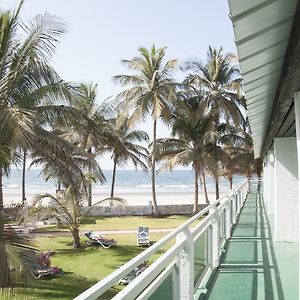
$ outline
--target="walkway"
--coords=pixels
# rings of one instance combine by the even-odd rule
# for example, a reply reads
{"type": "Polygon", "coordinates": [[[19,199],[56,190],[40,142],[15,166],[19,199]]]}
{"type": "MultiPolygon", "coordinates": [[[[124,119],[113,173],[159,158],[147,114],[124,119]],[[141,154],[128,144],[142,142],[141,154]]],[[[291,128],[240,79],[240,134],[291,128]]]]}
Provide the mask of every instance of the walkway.
{"type": "Polygon", "coordinates": [[[298,273],[298,244],[294,243],[290,243],[276,242],[272,241],[272,230],[259,194],[252,193],[248,195],[247,199],[239,217],[238,222],[233,231],[232,236],[227,243],[225,252],[221,258],[221,262],[219,267],[211,278],[206,295],[202,294],[199,299],[219,300],[274,300],[299,300],[298,273]]]}

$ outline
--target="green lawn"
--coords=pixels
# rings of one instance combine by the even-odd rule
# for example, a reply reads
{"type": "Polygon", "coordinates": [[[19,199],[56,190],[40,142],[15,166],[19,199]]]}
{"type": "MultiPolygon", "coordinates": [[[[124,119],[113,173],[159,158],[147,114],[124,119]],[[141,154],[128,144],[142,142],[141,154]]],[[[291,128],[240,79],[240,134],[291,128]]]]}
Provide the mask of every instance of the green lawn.
{"type": "MultiPolygon", "coordinates": [[[[80,230],[84,231],[93,230],[123,230],[136,229],[140,226],[147,226],[151,229],[152,228],[172,228],[177,227],[183,223],[190,218],[190,216],[172,215],[172,216],[157,218],[143,216],[115,217],[91,217],[86,220],[83,220],[84,223],[90,223],[88,224],[81,224],[80,230]]],[[[57,231],[56,226],[50,226],[48,227],[36,228],[33,232],[42,232],[57,231]]]]}
{"type": "MultiPolygon", "coordinates": [[[[42,250],[55,250],[58,252],[51,258],[52,266],[57,266],[63,269],[64,275],[41,280],[37,280],[33,282],[35,288],[28,294],[21,292],[17,293],[12,299],[57,299],[66,300],[72,299],[86,289],[112,272],[119,266],[125,263],[145,249],[136,246],[136,234],[117,234],[112,236],[118,243],[118,245],[109,249],[104,249],[100,247],[86,245],[87,238],[83,236],[81,238],[83,248],[78,250],[71,247],[72,241],[71,237],[36,237],[34,240],[36,246],[42,250]]],[[[157,241],[168,233],[152,233],[151,229],[156,228],[171,228],[176,227],[185,222],[189,218],[186,216],[170,216],[162,218],[138,217],[94,218],[93,224],[82,224],[81,230],[108,230],[137,229],[138,225],[150,226],[150,237],[151,242],[157,241]]],[[[110,299],[123,287],[118,285],[98,299],[106,300],[110,299]]],[[[172,241],[161,251],[154,255],[150,259],[150,263],[163,253],[175,241],[172,241]]],[[[52,227],[41,228],[40,232],[44,232],[56,230],[57,229],[52,227]]]]}
{"type": "MultiPolygon", "coordinates": [[[[42,280],[37,280],[33,282],[35,288],[30,291],[30,295],[18,293],[13,299],[59,299],[63,300],[72,299],[86,289],[115,270],[119,266],[125,263],[145,249],[136,246],[136,234],[123,234],[121,235],[114,235],[114,239],[118,240],[118,245],[109,249],[105,249],[95,246],[92,247],[85,244],[86,239],[82,237],[83,248],[78,250],[71,247],[72,242],[71,238],[64,237],[46,238],[42,237],[34,239],[36,244],[41,250],[50,249],[54,249],[58,252],[51,258],[52,266],[57,266],[63,269],[64,275],[54,277],[42,280]]],[[[123,287],[117,286],[98,299],[108,300],[123,287]]],[[[153,233],[151,236],[151,241],[154,242],[163,237],[167,233],[153,233]]],[[[161,251],[151,257],[150,262],[155,259],[165,251],[161,251]]],[[[175,241],[171,241],[166,249],[175,241]]]]}

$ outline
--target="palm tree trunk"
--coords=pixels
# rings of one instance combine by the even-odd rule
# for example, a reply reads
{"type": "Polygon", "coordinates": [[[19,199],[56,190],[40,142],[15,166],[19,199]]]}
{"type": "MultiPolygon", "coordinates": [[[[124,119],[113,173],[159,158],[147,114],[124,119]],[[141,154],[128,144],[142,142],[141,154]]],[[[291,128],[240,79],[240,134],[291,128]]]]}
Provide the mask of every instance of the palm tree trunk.
{"type": "Polygon", "coordinates": [[[24,150],[23,157],[22,174],[22,205],[24,206],[26,199],[25,183],[26,169],[26,162],[27,154],[26,150],[24,150]]]}
{"type": "Polygon", "coordinates": [[[88,184],[88,206],[91,207],[92,205],[92,184],[91,179],[88,184]]]}
{"type": "Polygon", "coordinates": [[[194,199],[193,214],[196,214],[198,211],[198,196],[199,188],[198,181],[199,177],[197,168],[195,166],[194,169],[194,178],[195,192],[194,199]]]}
{"type": "Polygon", "coordinates": [[[0,276],[0,288],[8,287],[9,285],[9,269],[5,245],[4,228],[4,211],[3,190],[3,181],[2,183],[3,177],[3,171],[1,167],[0,168],[0,271],[1,269],[0,276]]]}
{"type": "Polygon", "coordinates": [[[109,196],[114,197],[114,188],[115,184],[116,170],[117,164],[117,160],[115,157],[114,162],[113,171],[112,178],[111,193],[111,195],[109,196]]]}
{"type": "Polygon", "coordinates": [[[260,158],[257,159],[257,164],[256,173],[259,181],[258,182],[257,188],[257,192],[260,192],[261,188],[261,180],[262,168],[263,162],[262,164],[262,159],[260,158]]]}
{"type": "Polygon", "coordinates": [[[216,200],[219,199],[219,178],[217,175],[215,178],[215,188],[216,196],[216,200]]]}
{"type": "MultiPolygon", "coordinates": [[[[2,212],[4,208],[3,192],[3,170],[0,165],[0,212],[2,212]]],[[[2,219],[1,220],[2,222],[2,219]]]]}
{"type": "Polygon", "coordinates": [[[153,143],[152,162],[152,179],[151,177],[152,185],[152,196],[154,211],[153,210],[154,215],[160,215],[160,213],[158,209],[156,198],[156,193],[155,178],[155,174],[156,152],[156,136],[157,124],[157,120],[154,120],[153,129],[153,143]]]}
{"type": "Polygon", "coordinates": [[[79,229],[77,228],[73,228],[71,232],[73,237],[73,247],[76,248],[80,248],[81,246],[79,234],[79,229]]]}
{"type": "Polygon", "coordinates": [[[232,176],[228,176],[230,177],[228,178],[230,190],[232,190],[233,186],[233,177],[232,176]]]}
{"type": "Polygon", "coordinates": [[[205,197],[205,203],[208,204],[209,204],[208,193],[207,194],[206,179],[205,173],[203,170],[202,177],[203,181],[203,185],[205,197]]]}
{"type": "MultiPolygon", "coordinates": [[[[91,178],[88,183],[88,206],[91,207],[92,205],[92,183],[91,178]]],[[[91,146],[89,149],[88,147],[88,153],[91,154],[92,152],[91,146]]],[[[91,174],[91,168],[89,165],[88,170],[90,176],[91,174]]]]}

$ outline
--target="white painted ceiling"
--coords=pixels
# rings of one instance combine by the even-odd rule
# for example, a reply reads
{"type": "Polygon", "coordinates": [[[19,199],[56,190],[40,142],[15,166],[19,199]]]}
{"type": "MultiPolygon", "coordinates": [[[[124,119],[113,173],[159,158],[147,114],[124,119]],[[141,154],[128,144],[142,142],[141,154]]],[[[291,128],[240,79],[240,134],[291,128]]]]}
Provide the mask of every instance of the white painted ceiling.
{"type": "Polygon", "coordinates": [[[249,118],[253,137],[255,157],[259,157],[263,148],[271,115],[275,95],[287,47],[297,1],[297,0],[229,0],[230,12],[234,30],[236,44],[242,73],[244,81],[245,92],[249,118]]]}

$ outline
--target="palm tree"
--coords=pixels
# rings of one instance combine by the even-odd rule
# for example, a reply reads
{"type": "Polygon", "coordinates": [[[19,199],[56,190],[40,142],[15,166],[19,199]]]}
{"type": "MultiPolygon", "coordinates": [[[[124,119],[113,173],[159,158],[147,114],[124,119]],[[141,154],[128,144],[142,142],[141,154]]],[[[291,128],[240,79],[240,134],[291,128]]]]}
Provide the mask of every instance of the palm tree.
{"type": "MultiPolygon", "coordinates": [[[[36,196],[31,209],[26,217],[28,219],[46,219],[51,217],[56,219],[67,227],[72,235],[73,239],[73,245],[76,249],[81,247],[79,231],[81,219],[87,215],[91,211],[89,210],[83,212],[80,208],[82,201],[84,201],[86,197],[86,190],[82,189],[80,193],[79,191],[70,184],[61,195],[55,196],[47,193],[36,196]],[[50,201],[49,205],[43,205],[43,200],[45,199],[51,200],[50,201]]],[[[124,205],[125,201],[120,198],[109,199],[104,199],[100,201],[93,205],[93,206],[101,204],[111,203],[112,200],[116,203],[124,205]]]]}
{"type": "MultiPolygon", "coordinates": [[[[120,141],[115,131],[113,124],[113,107],[110,103],[104,102],[100,105],[96,105],[97,89],[97,85],[92,83],[88,84],[81,83],[78,88],[79,94],[72,102],[72,107],[75,111],[74,112],[75,116],[69,122],[69,124],[64,124],[64,126],[58,126],[61,130],[65,132],[64,136],[70,141],[86,151],[92,160],[96,156],[114,145],[119,145],[120,141]]],[[[88,206],[92,206],[92,182],[96,182],[98,180],[102,183],[106,180],[104,175],[102,172],[92,173],[92,168],[88,166],[87,173],[87,177],[89,182],[88,187],[88,206]]]]}
{"type": "Polygon", "coordinates": [[[230,188],[232,188],[233,182],[233,176],[236,174],[247,175],[245,176],[250,177],[253,172],[255,172],[255,163],[253,149],[253,141],[251,135],[251,129],[248,120],[247,118],[242,126],[235,126],[227,124],[223,128],[220,139],[220,143],[226,154],[224,160],[223,158],[224,173],[223,175],[227,178],[229,182],[230,188]]]}
{"type": "Polygon", "coordinates": [[[5,240],[4,227],[5,218],[4,217],[3,192],[2,185],[3,171],[7,172],[11,161],[11,153],[9,148],[0,145],[0,268],[1,272],[0,277],[0,288],[3,288],[9,286],[9,273],[8,258],[6,250],[5,240]]]}
{"type": "MultiPolygon", "coordinates": [[[[223,171],[223,163],[226,158],[225,159],[226,154],[223,150],[223,149],[219,144],[218,137],[216,137],[213,142],[209,143],[207,146],[207,153],[208,153],[206,162],[207,168],[209,172],[213,177],[215,181],[215,192],[216,200],[219,199],[220,195],[219,184],[219,179],[221,175],[222,177],[223,171]]],[[[214,135],[218,135],[217,131],[214,135]]]]}
{"type": "MultiPolygon", "coordinates": [[[[19,14],[24,1],[20,1],[18,8],[14,12],[8,11],[4,12],[0,12],[0,127],[0,147],[1,151],[5,150],[6,153],[14,153],[15,149],[32,146],[35,134],[35,128],[38,122],[36,106],[40,105],[44,106],[42,110],[46,111],[46,108],[53,99],[59,97],[64,98],[68,96],[68,88],[49,64],[49,61],[64,30],[63,24],[53,17],[47,14],[43,16],[40,15],[30,21],[29,25],[24,24],[20,25],[19,14]],[[23,30],[23,34],[19,34],[19,30],[23,30]]],[[[2,159],[0,166],[0,222],[1,226],[0,230],[1,246],[0,252],[1,262],[7,263],[7,259],[6,250],[3,237],[4,233],[2,176],[5,166],[2,159]]],[[[8,281],[8,277],[7,268],[1,266],[1,285],[8,281]]]]}
{"type": "MultiPolygon", "coordinates": [[[[177,60],[169,60],[164,63],[166,48],[157,48],[153,45],[150,51],[142,47],[138,49],[139,55],[130,60],[123,60],[122,63],[130,69],[134,73],[127,75],[114,76],[114,80],[124,86],[130,87],[117,96],[122,101],[119,110],[123,115],[124,119],[128,116],[128,111],[131,115],[128,122],[131,127],[137,120],[144,119],[145,115],[150,113],[153,120],[153,143],[151,157],[151,167],[152,171],[151,175],[153,204],[154,208],[154,214],[159,214],[156,198],[155,183],[156,144],[157,124],[159,118],[168,123],[171,117],[170,110],[170,106],[176,99],[176,92],[173,73],[177,66],[177,60]]],[[[122,114],[118,121],[122,120],[122,114]]]]}
{"type": "MultiPolygon", "coordinates": [[[[242,91],[242,80],[236,55],[230,54],[223,56],[223,48],[217,49],[209,47],[207,55],[207,61],[203,63],[199,61],[191,60],[186,63],[185,69],[192,72],[192,73],[188,75],[185,81],[191,85],[195,89],[201,92],[203,96],[202,108],[203,114],[212,114],[216,116],[218,121],[215,122],[215,129],[217,132],[219,126],[224,118],[226,123],[232,123],[237,126],[245,122],[242,110],[246,106],[244,97],[242,91]]],[[[219,185],[218,180],[222,170],[220,170],[220,151],[221,149],[217,143],[214,148],[212,147],[213,154],[210,158],[218,160],[214,162],[210,161],[211,172],[215,178],[216,184],[216,195],[219,196],[219,185]]]]}
{"type": "Polygon", "coordinates": [[[139,130],[132,130],[131,132],[127,121],[117,129],[117,133],[120,139],[121,143],[114,145],[112,150],[113,168],[112,180],[111,193],[110,197],[114,197],[114,191],[116,172],[117,165],[121,165],[129,160],[133,163],[136,168],[139,166],[144,170],[148,170],[147,166],[143,160],[147,161],[148,157],[148,150],[144,147],[136,143],[136,141],[141,142],[147,142],[148,144],[149,138],[146,132],[139,130]]]}
{"type": "Polygon", "coordinates": [[[242,79],[237,58],[234,54],[229,54],[224,57],[222,48],[217,49],[209,47],[207,55],[207,61],[203,63],[199,61],[193,60],[188,61],[185,65],[185,69],[192,72],[187,77],[185,81],[202,92],[203,98],[203,112],[216,114],[224,118],[228,122],[232,120],[234,124],[238,125],[245,120],[240,108],[245,108],[246,103],[242,91],[242,79]]]}
{"type": "Polygon", "coordinates": [[[65,97],[67,88],[64,83],[49,64],[48,62],[54,51],[59,38],[64,33],[64,28],[63,24],[53,17],[47,14],[43,16],[40,15],[35,18],[27,25],[20,26],[19,15],[23,2],[22,0],[19,6],[15,12],[2,12],[0,15],[0,45],[2,50],[0,52],[0,144],[9,148],[26,147],[34,137],[34,125],[37,121],[35,107],[43,101],[44,109],[54,97],[65,97]],[[23,29],[25,33],[21,36],[17,35],[17,29],[23,29]]]}
{"type": "MultiPolygon", "coordinates": [[[[179,104],[173,115],[172,126],[172,135],[178,137],[176,138],[158,139],[158,148],[159,158],[166,161],[162,168],[172,169],[175,165],[182,165],[186,166],[192,163],[192,167],[194,170],[194,179],[195,191],[193,213],[194,215],[198,210],[198,202],[199,180],[203,175],[205,181],[205,174],[207,151],[207,146],[214,138],[214,130],[213,123],[209,116],[204,117],[200,112],[201,106],[201,97],[185,97],[184,101],[178,102],[179,104]]],[[[207,197],[206,200],[208,202],[207,197]]]]}

